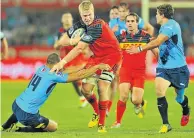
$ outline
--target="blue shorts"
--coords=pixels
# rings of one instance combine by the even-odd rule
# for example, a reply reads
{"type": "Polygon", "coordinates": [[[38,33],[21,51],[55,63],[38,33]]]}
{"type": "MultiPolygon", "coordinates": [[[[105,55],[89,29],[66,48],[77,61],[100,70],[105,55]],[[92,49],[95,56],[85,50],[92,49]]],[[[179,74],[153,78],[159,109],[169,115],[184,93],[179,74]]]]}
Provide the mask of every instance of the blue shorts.
{"type": "Polygon", "coordinates": [[[17,120],[22,124],[26,126],[30,126],[34,128],[44,128],[42,129],[46,128],[49,122],[49,119],[46,118],[42,116],[38,113],[34,114],[28,113],[24,111],[17,105],[16,101],[14,101],[13,105],[12,103],[12,108],[13,112],[16,116],[17,120]]]}
{"type": "Polygon", "coordinates": [[[156,70],[156,77],[160,77],[171,82],[171,85],[169,86],[175,87],[173,88],[180,89],[187,88],[188,86],[190,74],[189,70],[187,66],[184,66],[182,67],[170,69],[158,68],[156,70]]]}

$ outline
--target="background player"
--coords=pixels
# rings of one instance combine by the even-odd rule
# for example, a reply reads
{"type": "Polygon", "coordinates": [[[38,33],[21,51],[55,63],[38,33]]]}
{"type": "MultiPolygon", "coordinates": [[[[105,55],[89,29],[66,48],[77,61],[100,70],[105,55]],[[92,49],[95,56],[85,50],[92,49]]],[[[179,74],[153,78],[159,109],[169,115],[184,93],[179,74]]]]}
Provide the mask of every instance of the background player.
{"type": "Polygon", "coordinates": [[[180,25],[173,19],[174,11],[173,7],[169,4],[165,4],[157,7],[157,12],[156,17],[157,23],[161,25],[159,32],[159,34],[156,39],[152,41],[143,47],[139,46],[138,48],[132,47],[129,51],[131,54],[141,52],[147,50],[152,49],[159,46],[159,56],[158,65],[156,71],[156,76],[155,83],[157,99],[158,109],[162,118],[163,124],[160,129],[159,133],[166,133],[172,129],[169,123],[168,118],[168,104],[165,96],[167,90],[169,86],[173,86],[177,95],[176,100],[181,106],[183,111],[182,115],[181,122],[180,121],[181,126],[186,126],[189,121],[190,109],[188,105],[188,99],[185,95],[185,90],[188,86],[190,73],[189,72],[185,58],[184,53],[184,49],[181,32],[180,25]]]}
{"type": "Polygon", "coordinates": [[[5,37],[5,36],[3,32],[0,32],[1,44],[1,57],[0,55],[1,60],[9,58],[8,57],[8,43],[6,38],[5,37]]]}
{"type": "MultiPolygon", "coordinates": [[[[122,32],[127,30],[127,28],[125,22],[125,18],[130,12],[130,11],[129,7],[127,3],[120,3],[119,8],[118,6],[119,14],[119,18],[115,18],[111,20],[110,19],[109,25],[115,34],[117,36],[121,34],[122,34],[122,32]]],[[[151,36],[154,34],[154,27],[149,23],[145,23],[142,18],[140,18],[138,23],[138,27],[139,29],[143,29],[147,31],[151,36]]]]}
{"type": "MultiPolygon", "coordinates": [[[[143,100],[144,90],[145,73],[146,63],[145,64],[146,57],[146,53],[147,51],[141,53],[130,55],[128,52],[128,48],[133,45],[144,45],[150,41],[151,36],[146,32],[142,30],[138,29],[139,16],[135,13],[129,13],[131,14],[127,15],[125,20],[127,28],[127,32],[123,32],[123,34],[118,36],[118,39],[120,43],[120,46],[123,50],[123,61],[120,69],[119,76],[119,99],[117,103],[116,121],[112,126],[112,128],[116,128],[120,127],[122,118],[126,108],[126,103],[128,100],[129,96],[129,92],[131,89],[131,100],[134,105],[135,113],[139,118],[143,118],[145,111],[147,103],[147,101],[143,100]]],[[[153,52],[157,57],[158,53],[157,49],[156,48],[153,52]]]]}
{"type": "Polygon", "coordinates": [[[118,6],[114,6],[110,9],[109,13],[109,16],[110,20],[117,18],[119,18],[119,15],[118,6]]]}
{"type": "Polygon", "coordinates": [[[77,73],[64,73],[60,72],[56,74],[54,73],[50,73],[50,69],[57,63],[60,62],[60,57],[55,53],[53,53],[48,56],[46,65],[41,66],[36,72],[33,76],[29,84],[23,93],[17,97],[12,106],[13,113],[7,121],[7,122],[2,125],[1,130],[5,131],[5,130],[9,131],[24,132],[53,132],[57,130],[57,123],[39,114],[39,109],[49,97],[52,91],[55,87],[57,83],[63,83],[70,82],[84,78],[90,76],[95,73],[98,69],[103,70],[107,70],[111,68],[107,65],[103,64],[96,65],[88,69],[84,69],[76,72],[77,73]],[[18,121],[27,127],[18,127],[15,125],[18,121]]]}
{"type": "MultiPolygon", "coordinates": [[[[71,27],[72,27],[73,23],[73,18],[71,13],[64,13],[62,16],[61,20],[62,24],[62,26],[59,30],[58,35],[58,41],[64,33],[71,27]]],[[[75,90],[79,97],[80,103],[80,107],[84,107],[86,106],[88,102],[87,101],[81,92],[81,83],[82,83],[80,79],[79,81],[75,81],[71,83],[73,84],[75,90]]],[[[77,58],[72,61],[72,62],[65,66],[65,68],[74,66],[75,68],[75,66],[79,68],[82,68],[83,67],[86,61],[86,57],[82,54],[80,54],[77,58]],[[80,67],[81,64],[83,64],[83,66],[80,67]]],[[[73,49],[73,46],[62,46],[60,47],[55,47],[56,49],[60,49],[60,56],[63,57],[70,51],[73,49]]]]}
{"type": "Polygon", "coordinates": [[[89,122],[88,127],[95,127],[98,123],[98,132],[106,132],[105,125],[104,127],[105,121],[106,112],[108,101],[108,96],[107,91],[109,87],[111,82],[114,78],[114,71],[116,70],[121,59],[121,53],[118,42],[114,34],[109,27],[103,20],[98,18],[94,16],[94,9],[93,4],[89,1],[83,1],[79,6],[79,12],[82,20],[76,24],[68,31],[69,39],[65,36],[60,40],[59,45],[63,42],[67,44],[73,32],[77,28],[84,27],[87,29],[87,33],[83,36],[78,44],[73,50],[69,52],[67,56],[63,58],[59,64],[55,65],[52,71],[56,71],[60,70],[63,66],[73,59],[79,54],[86,48],[89,47],[93,53],[93,56],[89,60],[85,68],[95,65],[99,63],[105,63],[111,66],[111,70],[101,72],[99,71],[96,73],[99,78],[97,82],[99,98],[99,105],[95,96],[92,92],[96,82],[96,78],[92,77],[93,78],[88,78],[82,86],[84,95],[92,106],[95,112],[91,121],[89,122]]]}

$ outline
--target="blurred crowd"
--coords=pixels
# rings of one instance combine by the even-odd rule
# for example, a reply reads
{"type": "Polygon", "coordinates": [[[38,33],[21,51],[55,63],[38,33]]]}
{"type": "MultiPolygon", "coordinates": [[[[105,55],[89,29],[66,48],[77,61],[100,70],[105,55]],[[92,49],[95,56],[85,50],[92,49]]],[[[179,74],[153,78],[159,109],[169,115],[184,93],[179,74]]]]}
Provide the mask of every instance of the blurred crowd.
{"type": "MultiPolygon", "coordinates": [[[[63,13],[68,11],[66,10],[68,9],[52,9],[54,10],[48,9],[35,9],[37,10],[17,7],[12,7],[14,8],[8,8],[2,9],[1,16],[1,29],[5,34],[9,42],[10,47],[11,46],[26,45],[38,45],[43,46],[41,45],[52,46],[56,40],[58,29],[62,26],[61,21],[61,17],[63,13]]],[[[190,16],[194,14],[194,10],[192,9],[175,9],[176,11],[175,18],[180,24],[182,29],[185,48],[186,51],[189,45],[190,46],[194,45],[194,16],[190,16]]],[[[96,9],[96,14],[103,19],[108,22],[109,20],[109,9],[96,9]]],[[[150,22],[155,28],[157,33],[159,26],[156,25],[155,15],[156,11],[153,9],[154,10],[150,10],[150,22]]],[[[73,16],[75,22],[79,19],[79,15],[77,9],[72,9],[68,12],[71,12],[73,16]]],[[[141,15],[141,8],[133,6],[132,8],[131,6],[131,11],[135,12],[141,15]]]]}

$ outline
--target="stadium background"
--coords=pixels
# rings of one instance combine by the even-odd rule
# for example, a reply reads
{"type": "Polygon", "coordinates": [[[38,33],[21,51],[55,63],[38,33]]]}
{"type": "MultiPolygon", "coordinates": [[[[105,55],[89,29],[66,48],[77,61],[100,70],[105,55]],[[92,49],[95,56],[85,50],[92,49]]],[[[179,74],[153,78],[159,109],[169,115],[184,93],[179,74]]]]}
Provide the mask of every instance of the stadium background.
{"type": "MultiPolygon", "coordinates": [[[[37,67],[44,64],[47,55],[54,51],[52,47],[54,42],[56,39],[58,30],[61,26],[61,15],[65,12],[71,12],[75,22],[80,19],[77,7],[81,0],[1,0],[1,31],[4,32],[9,44],[9,59],[5,60],[1,62],[1,120],[5,121],[7,117],[11,114],[11,105],[14,99],[26,86],[28,82],[27,81],[31,76],[37,67]]],[[[155,8],[146,9],[151,5],[154,6],[160,3],[172,3],[175,7],[175,19],[181,24],[183,38],[185,49],[185,53],[191,74],[191,82],[187,90],[187,94],[190,98],[190,106],[194,105],[193,97],[194,85],[192,81],[194,77],[194,0],[163,0],[150,0],[154,4],[148,3],[149,0],[93,0],[96,14],[108,22],[109,20],[109,10],[113,5],[117,5],[121,2],[129,2],[130,10],[137,13],[151,23],[155,28],[157,34],[159,27],[156,23],[155,16],[155,8]],[[145,5],[141,5],[143,1],[145,5]]],[[[57,86],[48,102],[42,107],[41,113],[55,120],[59,123],[59,131],[53,134],[36,134],[31,137],[91,137],[92,134],[95,137],[101,137],[101,135],[96,134],[96,129],[87,129],[87,123],[91,116],[91,108],[89,106],[84,109],[77,109],[77,95],[73,92],[73,88],[71,84],[65,85],[61,84],[57,86]]],[[[156,61],[153,59],[146,77],[150,80],[146,83],[145,92],[146,90],[145,96],[149,102],[147,115],[144,120],[137,119],[133,112],[133,108],[129,102],[128,106],[128,110],[125,115],[124,119],[123,128],[116,130],[109,129],[110,133],[104,136],[111,137],[126,137],[130,136],[143,137],[161,137],[156,133],[161,122],[159,116],[156,106],[156,97],[154,91],[154,85],[152,79],[154,78],[155,72],[156,61]]],[[[174,101],[174,96],[173,89],[169,89],[169,95],[169,107],[169,118],[170,116],[175,131],[165,136],[166,137],[194,137],[194,121],[191,117],[191,121],[187,127],[181,128],[179,124],[180,108],[174,101]]],[[[16,134],[3,133],[1,137],[30,137],[29,134],[16,134]]],[[[110,126],[114,122],[115,112],[115,103],[110,116],[107,120],[107,126],[110,126]]],[[[115,101],[118,100],[116,96],[115,101]]]]}

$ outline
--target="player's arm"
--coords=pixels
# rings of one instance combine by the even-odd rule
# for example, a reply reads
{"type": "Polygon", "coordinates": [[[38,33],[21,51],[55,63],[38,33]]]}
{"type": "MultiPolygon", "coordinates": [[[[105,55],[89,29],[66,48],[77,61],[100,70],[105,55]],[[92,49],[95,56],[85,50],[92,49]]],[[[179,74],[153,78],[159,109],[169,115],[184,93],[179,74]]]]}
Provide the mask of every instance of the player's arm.
{"type": "Polygon", "coordinates": [[[81,37],[80,36],[76,36],[76,37],[72,39],[67,35],[69,34],[65,33],[60,37],[60,39],[55,42],[54,47],[56,49],[58,49],[63,46],[76,45],[81,39],[81,37]]]}
{"type": "Polygon", "coordinates": [[[1,40],[1,44],[3,51],[1,53],[1,60],[4,59],[8,58],[8,43],[6,38],[4,36],[1,40]]]}
{"type": "Polygon", "coordinates": [[[68,74],[72,73],[77,72],[84,68],[85,64],[80,64],[82,65],[72,66],[65,68],[66,69],[62,72],[64,73],[68,73],[68,74]]]}
{"type": "Polygon", "coordinates": [[[154,48],[158,47],[167,40],[169,39],[168,36],[167,36],[163,34],[159,34],[157,38],[154,40],[148,43],[145,47],[141,47],[142,49],[142,51],[154,49],[154,48]]]}
{"type": "Polygon", "coordinates": [[[159,34],[157,38],[154,40],[148,43],[146,46],[142,47],[143,46],[135,47],[130,47],[132,48],[128,49],[128,53],[132,54],[137,53],[144,51],[153,49],[158,47],[167,40],[170,38],[168,36],[163,34],[159,34]]]}
{"type": "Polygon", "coordinates": [[[143,22],[145,21],[141,18],[139,18],[138,27],[140,29],[142,29],[146,31],[152,36],[154,35],[154,27],[148,22],[143,22]]]}
{"type": "Polygon", "coordinates": [[[78,72],[70,74],[69,75],[67,81],[67,82],[71,82],[76,80],[80,80],[81,79],[86,78],[92,75],[98,70],[110,70],[110,66],[106,64],[100,64],[96,65],[92,67],[87,69],[83,69],[78,72]]]}
{"type": "Polygon", "coordinates": [[[157,48],[153,48],[155,49],[151,49],[152,52],[156,58],[157,59],[158,59],[159,53],[159,49],[157,48]]]}
{"type": "Polygon", "coordinates": [[[146,24],[145,22],[143,29],[146,30],[152,37],[154,34],[154,28],[151,24],[147,22],[146,24]]]}
{"type": "Polygon", "coordinates": [[[79,55],[80,53],[84,52],[84,48],[85,50],[90,44],[94,43],[94,41],[100,37],[102,33],[102,24],[100,24],[97,26],[88,28],[87,33],[88,34],[84,34],[80,41],[78,42],[77,46],[72,49],[62,60],[51,69],[51,72],[55,72],[54,71],[58,72],[59,70],[63,68],[63,66],[79,55]]]}

